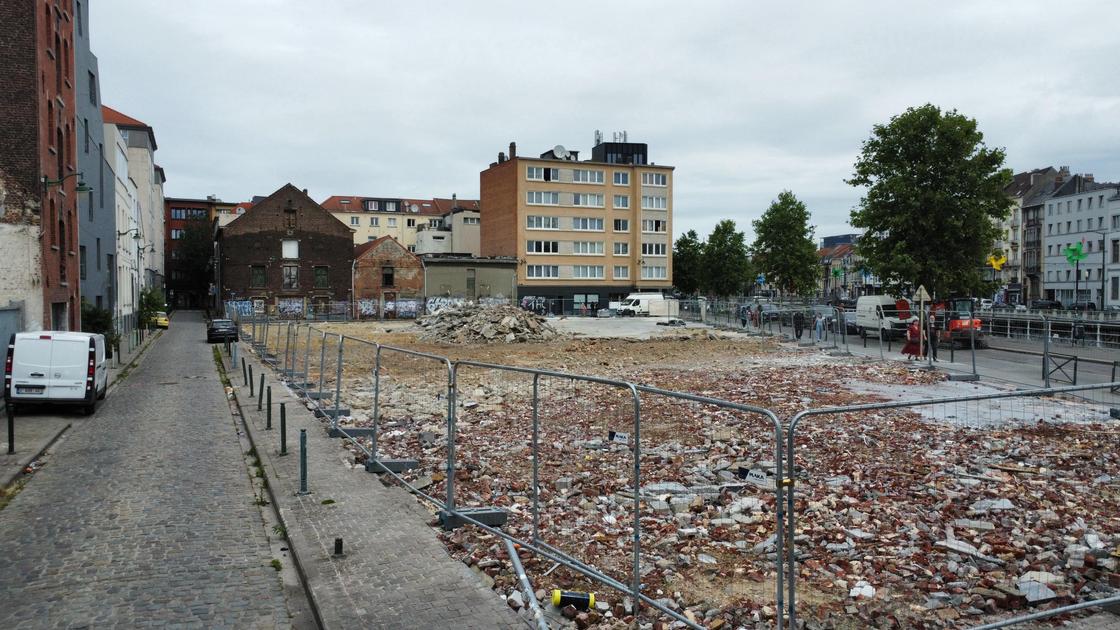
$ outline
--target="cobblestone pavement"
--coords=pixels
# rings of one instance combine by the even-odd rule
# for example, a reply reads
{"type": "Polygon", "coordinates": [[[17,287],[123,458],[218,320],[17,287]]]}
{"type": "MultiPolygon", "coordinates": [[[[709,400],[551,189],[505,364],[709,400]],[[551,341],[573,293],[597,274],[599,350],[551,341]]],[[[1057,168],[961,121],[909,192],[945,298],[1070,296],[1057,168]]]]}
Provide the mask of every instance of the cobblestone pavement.
{"type": "Polygon", "coordinates": [[[52,450],[50,461],[0,513],[0,624],[1,628],[82,627],[287,628],[289,617],[279,578],[272,567],[266,532],[253,494],[238,440],[199,313],[178,313],[171,329],[151,347],[129,377],[103,403],[90,421],[71,430],[52,450]]]}
{"type": "MultiPolygon", "coordinates": [[[[256,410],[257,400],[249,398],[240,364],[230,368],[229,378],[237,389],[241,407],[265,468],[294,551],[306,575],[310,591],[326,627],[403,629],[420,628],[489,629],[528,627],[491,588],[487,587],[465,564],[452,559],[427,523],[432,516],[401,488],[387,487],[360,466],[354,468],[338,439],[327,437],[326,427],[277,381],[277,373],[266,369],[267,385],[272,386],[273,430],[266,430],[265,412],[256,410]],[[308,494],[299,496],[299,429],[307,429],[308,451],[308,494]],[[278,407],[286,402],[289,456],[279,456],[278,407]],[[345,556],[332,557],[334,538],[343,538],[345,556]]],[[[243,352],[258,376],[263,368],[251,353],[243,352]]]]}

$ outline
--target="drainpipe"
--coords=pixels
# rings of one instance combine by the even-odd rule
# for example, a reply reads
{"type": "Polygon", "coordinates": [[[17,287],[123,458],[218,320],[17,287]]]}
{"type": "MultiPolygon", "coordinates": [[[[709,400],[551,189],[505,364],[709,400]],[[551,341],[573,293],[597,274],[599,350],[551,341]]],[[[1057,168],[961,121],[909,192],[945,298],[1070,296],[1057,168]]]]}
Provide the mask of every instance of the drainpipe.
{"type": "Polygon", "coordinates": [[[350,293],[351,301],[351,320],[357,320],[357,296],[355,290],[355,274],[357,261],[357,257],[352,261],[351,278],[351,289],[350,293]]]}

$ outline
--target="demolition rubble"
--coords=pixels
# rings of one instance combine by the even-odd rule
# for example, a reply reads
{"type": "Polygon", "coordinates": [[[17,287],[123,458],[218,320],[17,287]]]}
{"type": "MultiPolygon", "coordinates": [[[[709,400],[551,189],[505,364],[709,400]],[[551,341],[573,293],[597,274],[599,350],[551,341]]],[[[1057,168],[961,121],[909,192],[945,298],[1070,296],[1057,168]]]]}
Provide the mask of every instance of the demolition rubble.
{"type": "MultiPolygon", "coordinates": [[[[1075,424],[1045,415],[1047,409],[1024,404],[1017,408],[950,407],[931,417],[907,408],[804,417],[796,436],[794,470],[785,469],[795,493],[798,612],[809,628],[957,628],[1120,592],[1120,429],[1103,408],[1086,405],[1075,424]],[[986,421],[972,426],[958,419],[986,413],[986,421]]],[[[645,393],[641,400],[641,484],[634,488],[634,409],[628,390],[564,379],[542,379],[538,385],[539,539],[629,585],[631,579],[636,498],[641,535],[641,580],[645,594],[707,628],[772,627],[777,613],[776,449],[773,422],[764,416],[645,393]]],[[[651,342],[554,340],[527,355],[507,354],[506,360],[639,383],[772,409],[784,422],[801,410],[884,400],[886,392],[936,386],[944,377],[904,367],[780,348],[775,343],[683,336],[651,342]],[[873,393],[852,385],[874,384],[873,393]]],[[[505,531],[524,540],[533,540],[533,381],[484,369],[460,374],[457,418],[455,495],[458,507],[499,507],[509,512],[505,531]]],[[[381,378],[379,456],[417,458],[421,467],[404,474],[409,483],[434,497],[446,496],[446,382],[387,370],[381,378]]],[[[596,606],[586,611],[565,608],[562,620],[574,627],[623,628],[636,619],[631,599],[522,549],[521,559],[540,600],[550,588],[597,591],[596,606]]],[[[438,533],[450,551],[517,608],[525,605],[500,538],[473,527],[438,533]]],[[[343,398],[352,410],[343,426],[372,425],[372,395],[368,375],[343,376],[343,398]]],[[[643,607],[641,627],[670,628],[667,619],[643,607]]],[[[490,346],[474,346],[483,361],[490,346]]],[[[358,463],[365,453],[348,443],[358,463]]]]}
{"type": "Polygon", "coordinates": [[[455,344],[470,343],[520,343],[552,340],[560,335],[544,318],[523,309],[511,306],[489,306],[466,305],[447,309],[417,320],[416,324],[424,330],[418,337],[426,341],[455,344]]]}

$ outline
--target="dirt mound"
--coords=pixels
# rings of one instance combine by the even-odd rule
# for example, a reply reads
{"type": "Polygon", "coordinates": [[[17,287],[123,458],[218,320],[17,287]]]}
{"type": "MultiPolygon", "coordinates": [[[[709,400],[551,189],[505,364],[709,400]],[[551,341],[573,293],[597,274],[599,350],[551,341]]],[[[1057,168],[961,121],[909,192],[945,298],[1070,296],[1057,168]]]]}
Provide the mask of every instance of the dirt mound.
{"type": "Polygon", "coordinates": [[[552,340],[562,335],[547,323],[544,318],[513,306],[473,306],[469,305],[445,310],[418,319],[416,324],[425,330],[417,336],[423,340],[447,343],[518,343],[552,340]]]}

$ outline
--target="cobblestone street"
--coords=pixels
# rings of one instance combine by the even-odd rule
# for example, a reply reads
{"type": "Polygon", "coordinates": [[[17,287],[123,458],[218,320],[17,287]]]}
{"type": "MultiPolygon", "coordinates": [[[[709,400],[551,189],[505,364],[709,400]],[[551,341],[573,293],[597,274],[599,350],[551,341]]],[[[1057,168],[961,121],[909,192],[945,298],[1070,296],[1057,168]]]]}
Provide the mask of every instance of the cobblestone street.
{"type": "Polygon", "coordinates": [[[54,447],[47,463],[0,514],[0,592],[5,593],[0,612],[0,628],[110,626],[271,628],[291,625],[278,573],[271,565],[267,533],[253,495],[238,437],[215,367],[200,313],[177,312],[170,329],[153,344],[132,374],[110,393],[93,418],[68,432],[54,447]]]}

